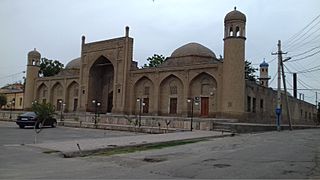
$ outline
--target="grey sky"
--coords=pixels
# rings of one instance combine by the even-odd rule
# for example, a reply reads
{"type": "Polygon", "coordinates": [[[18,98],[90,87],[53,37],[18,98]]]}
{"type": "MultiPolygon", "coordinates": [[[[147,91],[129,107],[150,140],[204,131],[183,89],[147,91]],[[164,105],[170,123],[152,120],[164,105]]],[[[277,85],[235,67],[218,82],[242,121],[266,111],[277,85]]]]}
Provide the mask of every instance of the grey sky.
{"type": "MultiPolygon", "coordinates": [[[[139,0],[52,0],[0,0],[0,20],[1,24],[0,45],[1,62],[0,67],[0,86],[21,80],[25,69],[27,53],[35,48],[45,57],[58,60],[65,64],[72,59],[80,56],[80,40],[82,35],[86,35],[86,41],[90,42],[123,36],[125,26],[130,26],[130,36],[134,38],[134,60],[138,61],[140,67],[146,62],[146,58],[156,53],[168,56],[177,48],[189,42],[197,42],[211,49],[218,56],[223,54],[223,24],[224,16],[236,6],[238,10],[247,15],[247,24],[246,59],[253,62],[256,67],[265,57],[268,62],[275,57],[270,54],[276,50],[277,39],[285,41],[299,31],[320,14],[320,1],[316,0],[231,0],[139,0]]],[[[297,71],[320,65],[320,54],[310,58],[292,63],[287,65],[291,71],[297,71]]],[[[298,77],[310,87],[320,89],[319,71],[307,73],[298,77]]],[[[305,99],[313,103],[315,102],[315,91],[300,91],[306,94],[305,99]]],[[[270,76],[274,76],[276,69],[276,60],[270,63],[270,76]]],[[[299,51],[291,52],[295,55],[311,48],[307,47],[299,51]]],[[[271,87],[275,87],[276,80],[274,80],[271,87]]],[[[292,82],[290,73],[288,75],[289,81],[292,82]]],[[[320,39],[315,43],[320,46],[320,39]]]]}

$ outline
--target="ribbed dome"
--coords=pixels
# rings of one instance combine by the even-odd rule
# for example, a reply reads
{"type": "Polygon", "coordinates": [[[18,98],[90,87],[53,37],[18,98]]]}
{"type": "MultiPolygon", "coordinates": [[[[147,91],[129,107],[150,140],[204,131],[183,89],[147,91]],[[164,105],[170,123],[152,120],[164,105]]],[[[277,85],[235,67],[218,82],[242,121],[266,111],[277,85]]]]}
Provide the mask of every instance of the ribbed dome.
{"type": "Polygon", "coordinates": [[[229,12],[225,17],[224,21],[226,22],[227,21],[236,20],[240,20],[246,22],[246,16],[241,12],[236,10],[236,6],[233,11],[229,12]]]}
{"type": "Polygon", "coordinates": [[[174,51],[173,52],[171,55],[171,57],[177,57],[194,56],[211,57],[216,58],[215,54],[209,49],[206,47],[200,44],[196,43],[189,43],[187,44],[182,46],[174,51]]]}
{"type": "Polygon", "coordinates": [[[69,62],[65,67],[65,69],[80,69],[81,60],[80,56],[79,58],[74,59],[69,62]]]}
{"type": "Polygon", "coordinates": [[[260,67],[268,67],[269,65],[267,62],[263,61],[260,65],[260,67]]]}
{"type": "Polygon", "coordinates": [[[37,48],[34,48],[34,50],[29,52],[28,55],[28,56],[39,57],[42,55],[35,49],[37,48]]]}

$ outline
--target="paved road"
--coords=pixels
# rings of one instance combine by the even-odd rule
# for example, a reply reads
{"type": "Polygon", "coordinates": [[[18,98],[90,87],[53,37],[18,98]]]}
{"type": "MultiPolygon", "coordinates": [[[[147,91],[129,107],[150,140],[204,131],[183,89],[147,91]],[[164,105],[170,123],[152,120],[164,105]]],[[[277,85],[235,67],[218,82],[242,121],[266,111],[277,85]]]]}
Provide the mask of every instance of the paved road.
{"type": "MultiPolygon", "coordinates": [[[[77,158],[62,158],[55,154],[45,154],[39,149],[28,146],[21,146],[20,143],[32,143],[33,139],[27,136],[27,132],[33,129],[20,130],[9,123],[0,122],[0,178],[38,178],[42,179],[53,178],[77,179],[82,178],[88,179],[97,178],[103,179],[110,178],[142,178],[146,179],[157,178],[277,178],[320,178],[320,169],[319,165],[320,155],[320,131],[316,129],[312,130],[303,130],[276,132],[271,132],[255,134],[243,134],[238,136],[221,138],[186,145],[154,150],[119,155],[107,156],[93,156],[77,158]]],[[[101,137],[105,136],[103,131],[97,130],[62,128],[46,129],[41,133],[47,133],[47,136],[38,140],[44,142],[48,142],[65,140],[76,137],[76,138],[101,137]],[[71,131],[73,135],[67,134],[71,131]]],[[[129,133],[120,132],[120,135],[133,135],[129,133]]],[[[115,132],[112,133],[119,135],[115,132]]]]}

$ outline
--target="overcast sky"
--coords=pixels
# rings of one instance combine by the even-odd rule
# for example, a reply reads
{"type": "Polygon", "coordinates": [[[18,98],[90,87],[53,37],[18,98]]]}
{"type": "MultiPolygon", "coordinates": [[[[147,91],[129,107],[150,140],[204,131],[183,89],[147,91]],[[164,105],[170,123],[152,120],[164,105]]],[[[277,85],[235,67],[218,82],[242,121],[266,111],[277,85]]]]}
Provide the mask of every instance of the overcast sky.
{"type": "MultiPolygon", "coordinates": [[[[246,32],[247,39],[246,44],[246,59],[252,62],[257,68],[264,58],[269,62],[276,56],[271,56],[271,52],[276,51],[278,39],[284,41],[284,52],[286,43],[290,38],[301,30],[320,14],[320,0],[314,0],[201,0],[63,0],[0,0],[0,20],[1,24],[0,43],[0,86],[22,80],[27,60],[27,53],[35,48],[41,53],[42,57],[59,60],[64,64],[71,60],[80,56],[81,35],[86,35],[86,42],[91,42],[124,36],[125,25],[130,27],[130,36],[134,38],[134,59],[142,66],[148,57],[156,53],[167,57],[177,48],[189,42],[197,42],[211,49],[218,56],[223,54],[223,38],[224,18],[227,13],[233,10],[234,6],[246,15],[247,19],[246,32]]],[[[288,63],[287,66],[290,71],[299,71],[320,65],[320,56],[317,54],[309,58],[300,61],[288,63]]],[[[320,89],[320,74],[318,70],[311,73],[298,74],[298,78],[309,88],[320,89]]],[[[318,39],[314,39],[313,46],[306,46],[298,50],[294,48],[287,56],[298,54],[320,45],[320,39],[317,35],[318,39]]],[[[315,91],[299,91],[305,94],[305,99],[313,103],[315,102],[315,91]]],[[[270,66],[270,77],[274,77],[276,70],[276,61],[271,61],[270,66]]],[[[319,24],[315,24],[315,26],[306,36],[312,33],[316,35],[320,34],[319,24]]],[[[287,74],[288,81],[292,83],[291,74],[287,74]]],[[[276,87],[276,80],[273,80],[271,86],[276,87]]],[[[297,88],[303,88],[300,82],[297,88]]]]}

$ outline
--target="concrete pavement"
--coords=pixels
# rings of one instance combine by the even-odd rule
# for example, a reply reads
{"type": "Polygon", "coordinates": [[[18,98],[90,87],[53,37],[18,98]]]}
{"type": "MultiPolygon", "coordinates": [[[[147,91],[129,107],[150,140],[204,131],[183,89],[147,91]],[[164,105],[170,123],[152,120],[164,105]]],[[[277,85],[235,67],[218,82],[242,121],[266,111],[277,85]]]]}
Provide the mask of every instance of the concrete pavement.
{"type": "Polygon", "coordinates": [[[106,138],[97,138],[74,140],[60,142],[56,142],[36,144],[27,144],[30,146],[44,149],[47,151],[56,151],[61,153],[65,157],[72,157],[83,156],[102,151],[118,148],[139,146],[144,145],[159,144],[168,142],[179,141],[193,140],[211,138],[216,138],[220,137],[231,136],[231,133],[224,133],[212,131],[194,131],[190,132],[182,132],[162,134],[149,134],[133,136],[116,137],[106,138]]]}

